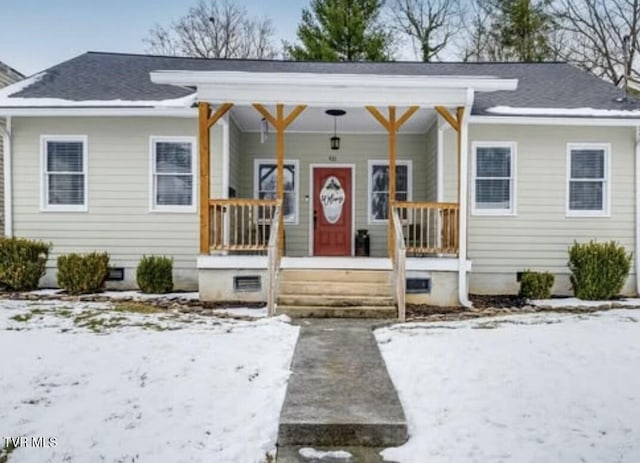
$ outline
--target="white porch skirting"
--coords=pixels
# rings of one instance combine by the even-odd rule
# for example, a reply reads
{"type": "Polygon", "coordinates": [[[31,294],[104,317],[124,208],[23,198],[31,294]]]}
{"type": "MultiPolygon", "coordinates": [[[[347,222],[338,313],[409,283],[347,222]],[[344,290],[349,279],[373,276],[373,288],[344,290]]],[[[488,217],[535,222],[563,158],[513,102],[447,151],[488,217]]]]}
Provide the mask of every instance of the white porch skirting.
{"type": "MultiPolygon", "coordinates": [[[[208,301],[266,302],[267,256],[217,255],[198,257],[199,290],[201,300],[208,301]],[[247,277],[255,279],[260,283],[250,289],[238,287],[237,281],[247,277]]],[[[458,258],[407,258],[406,278],[411,279],[430,279],[430,293],[407,293],[407,302],[413,304],[424,304],[440,306],[458,306],[458,258]]],[[[281,269],[323,269],[392,271],[392,263],[390,258],[351,257],[283,257],[281,261],[281,269]]],[[[466,261],[465,272],[471,271],[471,261],[466,261]]]]}

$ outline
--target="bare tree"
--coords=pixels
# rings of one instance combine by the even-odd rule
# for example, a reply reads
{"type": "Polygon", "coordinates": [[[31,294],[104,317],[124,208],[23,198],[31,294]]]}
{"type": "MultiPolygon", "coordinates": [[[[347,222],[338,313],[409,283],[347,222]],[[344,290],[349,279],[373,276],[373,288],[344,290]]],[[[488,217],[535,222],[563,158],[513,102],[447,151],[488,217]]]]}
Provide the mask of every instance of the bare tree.
{"type": "Polygon", "coordinates": [[[206,58],[250,58],[269,59],[278,55],[272,41],[275,31],[271,19],[250,17],[246,8],[230,0],[200,0],[198,4],[190,8],[186,15],[174,21],[167,27],[155,25],[144,40],[149,51],[153,53],[206,58]]]}
{"type": "Polygon", "coordinates": [[[398,31],[409,38],[413,46],[416,57],[420,57],[423,62],[430,62],[439,55],[447,46],[460,25],[460,5],[458,0],[396,0],[390,5],[394,28],[398,31]]]}
{"type": "Polygon", "coordinates": [[[499,61],[498,53],[499,48],[495,42],[495,37],[492,33],[492,16],[488,8],[484,7],[482,0],[473,0],[468,2],[466,15],[462,18],[464,28],[466,32],[462,38],[462,43],[459,47],[461,51],[460,55],[465,62],[472,61],[499,61]]]}
{"type": "Polygon", "coordinates": [[[640,0],[557,0],[556,11],[560,26],[566,33],[566,41],[560,52],[564,58],[595,74],[616,84],[620,83],[626,73],[632,81],[640,82],[640,0]],[[626,53],[623,44],[627,36],[626,53]]]}

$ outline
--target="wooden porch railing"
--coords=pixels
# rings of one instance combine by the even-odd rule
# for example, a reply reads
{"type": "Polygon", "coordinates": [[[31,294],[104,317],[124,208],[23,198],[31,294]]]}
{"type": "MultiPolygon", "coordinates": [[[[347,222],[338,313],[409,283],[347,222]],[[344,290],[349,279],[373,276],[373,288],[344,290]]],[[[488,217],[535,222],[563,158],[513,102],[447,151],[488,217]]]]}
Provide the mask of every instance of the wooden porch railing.
{"type": "Polygon", "coordinates": [[[398,211],[399,217],[402,221],[401,226],[405,240],[407,254],[416,256],[448,254],[457,255],[459,251],[459,203],[413,202],[394,202],[394,209],[398,211]]]}
{"type": "Polygon", "coordinates": [[[394,231],[393,260],[394,294],[398,312],[398,317],[400,322],[406,321],[406,249],[402,226],[402,222],[400,217],[398,208],[393,208],[391,218],[394,231]]]}
{"type": "Polygon", "coordinates": [[[279,273],[281,256],[279,242],[278,244],[280,220],[279,220],[282,210],[280,202],[276,207],[272,220],[273,225],[268,242],[267,267],[267,310],[268,316],[274,316],[276,312],[277,289],[278,273],[279,273]]]}
{"type": "Polygon", "coordinates": [[[209,243],[210,251],[231,251],[267,253],[272,230],[276,227],[274,220],[277,207],[277,200],[245,199],[235,199],[209,199],[210,229],[209,243]]]}

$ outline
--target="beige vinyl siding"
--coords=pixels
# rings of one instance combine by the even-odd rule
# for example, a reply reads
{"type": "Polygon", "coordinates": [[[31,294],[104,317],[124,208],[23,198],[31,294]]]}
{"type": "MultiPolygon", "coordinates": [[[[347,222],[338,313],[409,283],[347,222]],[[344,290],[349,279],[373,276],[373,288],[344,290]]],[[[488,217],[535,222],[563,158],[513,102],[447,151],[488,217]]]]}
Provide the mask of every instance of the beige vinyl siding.
{"type": "MultiPolygon", "coordinates": [[[[193,286],[195,282],[195,265],[198,252],[199,228],[198,213],[150,213],[150,136],[197,136],[197,122],[194,118],[62,118],[13,118],[14,162],[14,231],[16,236],[45,240],[53,244],[53,252],[48,266],[54,266],[54,259],[62,253],[72,252],[106,251],[111,254],[112,265],[127,268],[127,279],[134,279],[135,268],[142,254],[159,254],[173,256],[178,286],[193,286]],[[63,213],[59,212],[40,212],[41,153],[40,136],[45,135],[86,135],[88,139],[88,212],[63,213]]],[[[218,162],[212,162],[212,170],[217,169],[218,162]]],[[[195,169],[196,185],[198,176],[196,164],[195,169]]]]}
{"type": "MultiPolygon", "coordinates": [[[[550,271],[559,276],[555,289],[555,293],[564,294],[569,292],[567,260],[567,250],[574,240],[581,242],[596,239],[600,241],[615,240],[624,245],[629,252],[633,252],[635,243],[634,172],[635,142],[633,128],[555,126],[493,125],[478,125],[470,127],[469,142],[471,160],[471,146],[474,141],[515,142],[517,146],[516,197],[517,215],[512,217],[490,216],[470,216],[469,227],[468,255],[473,265],[470,286],[472,292],[517,292],[516,272],[526,269],[550,271]],[[610,181],[611,203],[610,217],[566,217],[567,187],[567,143],[607,143],[611,145],[611,164],[610,181]]],[[[456,169],[454,131],[448,130],[445,142],[445,188],[446,200],[455,200],[456,169]]],[[[635,281],[634,277],[628,279],[627,291],[631,291],[635,281]]],[[[470,191],[474,187],[470,171],[469,181],[470,191]]]]}
{"type": "MultiPolygon", "coordinates": [[[[305,195],[311,196],[310,187],[310,164],[333,164],[329,160],[329,156],[334,155],[338,157],[334,164],[355,164],[355,230],[365,228],[369,230],[372,256],[387,256],[387,224],[368,224],[368,160],[388,161],[388,139],[386,134],[342,134],[340,151],[331,151],[329,144],[330,134],[288,133],[285,139],[285,159],[299,160],[299,187],[298,192],[299,216],[297,225],[289,224],[285,225],[286,235],[286,254],[290,256],[309,256],[309,220],[312,201],[306,202],[305,195]]],[[[427,181],[429,177],[426,152],[427,146],[425,134],[398,135],[397,148],[398,160],[413,160],[413,200],[427,200],[427,181]]],[[[241,190],[243,196],[253,197],[253,176],[255,159],[275,159],[275,135],[270,135],[268,140],[261,145],[259,133],[244,133],[242,140],[242,171],[252,174],[243,176],[244,184],[241,190]]]]}
{"type": "Polygon", "coordinates": [[[229,149],[230,153],[229,166],[229,186],[236,190],[236,196],[240,196],[240,186],[242,182],[241,177],[242,177],[241,160],[241,140],[243,136],[233,118],[229,118],[229,149]]]}

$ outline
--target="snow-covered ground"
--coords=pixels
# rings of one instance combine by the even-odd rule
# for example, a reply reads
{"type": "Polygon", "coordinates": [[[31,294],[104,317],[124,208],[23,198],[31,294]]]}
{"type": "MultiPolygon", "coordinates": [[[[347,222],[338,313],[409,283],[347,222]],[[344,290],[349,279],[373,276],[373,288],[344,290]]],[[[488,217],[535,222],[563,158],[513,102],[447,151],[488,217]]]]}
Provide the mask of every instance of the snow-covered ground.
{"type": "Polygon", "coordinates": [[[245,321],[167,312],[135,313],[125,308],[117,311],[109,304],[52,301],[34,302],[0,300],[0,351],[3,355],[0,379],[0,437],[56,438],[55,448],[18,448],[10,454],[9,463],[53,461],[192,462],[264,462],[267,452],[274,454],[279,413],[284,396],[298,328],[290,325],[284,317],[245,321]]]}
{"type": "Polygon", "coordinates": [[[391,376],[397,388],[409,422],[410,440],[402,447],[384,450],[385,458],[405,463],[416,462],[640,462],[640,310],[615,310],[590,314],[566,315],[548,313],[478,320],[465,322],[398,325],[375,332],[391,376]]]}

